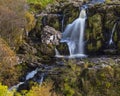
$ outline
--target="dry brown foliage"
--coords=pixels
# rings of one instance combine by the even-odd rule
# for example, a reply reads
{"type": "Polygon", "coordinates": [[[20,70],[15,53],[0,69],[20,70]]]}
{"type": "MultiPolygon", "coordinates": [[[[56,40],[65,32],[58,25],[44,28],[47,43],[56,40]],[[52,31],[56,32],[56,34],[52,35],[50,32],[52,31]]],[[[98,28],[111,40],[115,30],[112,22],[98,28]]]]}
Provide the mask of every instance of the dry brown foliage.
{"type": "Polygon", "coordinates": [[[16,45],[21,42],[21,40],[23,33],[23,29],[25,25],[25,0],[0,0],[0,36],[6,40],[10,46],[15,47],[15,45],[16,45]]]}
{"type": "Polygon", "coordinates": [[[14,66],[18,63],[17,58],[15,54],[10,48],[6,42],[2,39],[0,37],[0,83],[1,81],[4,85],[5,84],[9,86],[12,85],[17,81],[14,81],[18,79],[18,75],[20,75],[16,72],[19,70],[15,69],[15,67],[14,66]]]}

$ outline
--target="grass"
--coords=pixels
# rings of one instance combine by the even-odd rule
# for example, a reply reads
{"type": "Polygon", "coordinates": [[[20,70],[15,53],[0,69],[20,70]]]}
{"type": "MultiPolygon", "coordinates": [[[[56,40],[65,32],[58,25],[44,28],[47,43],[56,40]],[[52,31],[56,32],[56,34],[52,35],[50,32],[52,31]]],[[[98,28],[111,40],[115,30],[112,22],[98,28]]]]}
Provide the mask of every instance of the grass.
{"type": "Polygon", "coordinates": [[[43,8],[50,3],[52,3],[56,0],[27,0],[28,3],[33,4],[41,4],[39,5],[43,8]]]}

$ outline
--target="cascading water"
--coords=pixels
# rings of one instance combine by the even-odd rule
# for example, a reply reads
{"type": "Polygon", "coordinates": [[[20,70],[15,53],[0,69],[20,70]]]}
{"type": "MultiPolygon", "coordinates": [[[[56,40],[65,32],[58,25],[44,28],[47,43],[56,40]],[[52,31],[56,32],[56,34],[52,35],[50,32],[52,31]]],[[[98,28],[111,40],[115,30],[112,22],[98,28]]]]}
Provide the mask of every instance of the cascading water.
{"type": "Polygon", "coordinates": [[[61,42],[66,42],[68,46],[70,55],[70,57],[85,57],[86,55],[84,53],[84,35],[85,23],[87,16],[86,17],[86,12],[85,8],[82,8],[81,12],[80,13],[79,18],[78,18],[66,27],[65,31],[63,32],[61,42]]]}
{"type": "Polygon", "coordinates": [[[113,27],[112,31],[109,42],[109,45],[113,44],[113,36],[117,23],[115,23],[113,27]]]}
{"type": "Polygon", "coordinates": [[[26,79],[27,80],[28,80],[34,77],[35,75],[36,73],[37,75],[38,69],[37,67],[36,69],[27,74],[26,79]]]}
{"type": "Polygon", "coordinates": [[[60,55],[59,50],[58,52],[57,48],[55,48],[55,52],[56,56],[55,54],[56,57],[60,55]]]}

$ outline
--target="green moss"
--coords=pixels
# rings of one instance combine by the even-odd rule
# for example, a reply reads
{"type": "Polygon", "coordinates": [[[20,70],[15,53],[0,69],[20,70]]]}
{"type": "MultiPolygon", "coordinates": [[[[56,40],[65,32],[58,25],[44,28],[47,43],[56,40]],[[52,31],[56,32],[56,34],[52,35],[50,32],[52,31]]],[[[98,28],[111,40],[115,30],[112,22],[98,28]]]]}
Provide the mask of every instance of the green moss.
{"type": "Polygon", "coordinates": [[[32,14],[28,12],[27,11],[25,15],[27,23],[25,27],[26,27],[26,31],[28,32],[32,30],[35,26],[35,19],[33,15],[34,14],[32,14]]]}
{"type": "Polygon", "coordinates": [[[87,46],[88,51],[95,51],[100,50],[98,49],[102,46],[101,41],[102,37],[103,39],[102,32],[102,25],[101,27],[102,24],[101,19],[101,15],[98,13],[97,13],[94,15],[89,17],[88,20],[88,26],[86,30],[86,35],[85,33],[86,38],[89,42],[87,46]]]}
{"type": "Polygon", "coordinates": [[[69,85],[65,83],[64,86],[64,94],[67,96],[73,96],[75,92],[74,93],[74,89],[72,89],[69,85]]]}
{"type": "Polygon", "coordinates": [[[98,43],[97,44],[96,48],[98,51],[99,47],[100,49],[102,45],[100,40],[96,42],[98,43]]]}
{"type": "Polygon", "coordinates": [[[92,51],[93,50],[93,46],[91,42],[90,44],[86,45],[89,47],[87,47],[89,51],[92,51]]]}
{"type": "Polygon", "coordinates": [[[118,46],[118,50],[120,50],[120,41],[118,41],[117,46],[118,46]]]}
{"type": "Polygon", "coordinates": [[[113,36],[115,42],[119,41],[116,39],[118,39],[117,36],[118,38],[117,33],[115,30],[114,34],[114,38],[113,36]]]}
{"type": "Polygon", "coordinates": [[[105,0],[105,3],[111,3],[113,1],[111,0],[105,0]]]}
{"type": "Polygon", "coordinates": [[[54,24],[53,22],[53,27],[58,30],[59,30],[59,21],[57,20],[54,24]]]}
{"type": "Polygon", "coordinates": [[[44,8],[49,4],[54,2],[56,0],[27,0],[27,1],[30,6],[30,11],[34,12],[38,12],[44,8]]]}
{"type": "Polygon", "coordinates": [[[90,38],[90,32],[91,30],[90,29],[86,29],[85,32],[85,36],[86,40],[89,40],[90,38]]]}

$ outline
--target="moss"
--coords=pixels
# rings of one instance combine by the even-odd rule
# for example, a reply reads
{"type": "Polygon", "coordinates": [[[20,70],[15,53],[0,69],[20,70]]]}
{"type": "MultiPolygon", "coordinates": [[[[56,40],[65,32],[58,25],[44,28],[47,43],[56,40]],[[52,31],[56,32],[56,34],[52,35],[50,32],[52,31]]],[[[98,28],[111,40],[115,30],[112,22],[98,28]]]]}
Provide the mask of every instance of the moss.
{"type": "Polygon", "coordinates": [[[115,0],[105,0],[105,3],[108,4],[120,4],[120,1],[118,0],[113,1],[115,0]]]}
{"type": "Polygon", "coordinates": [[[91,30],[90,29],[86,29],[85,32],[85,36],[86,40],[89,40],[90,38],[90,32],[91,30]]]}
{"type": "Polygon", "coordinates": [[[101,19],[101,15],[98,13],[95,14],[95,15],[88,17],[88,26],[86,30],[86,34],[85,35],[89,43],[88,43],[87,47],[88,51],[97,51],[102,45],[101,46],[102,32],[102,25],[101,27],[102,24],[101,19]]]}
{"type": "Polygon", "coordinates": [[[111,3],[113,1],[111,0],[105,0],[105,3],[111,3]]]}
{"type": "Polygon", "coordinates": [[[117,32],[115,30],[114,34],[114,38],[113,36],[115,42],[119,41],[116,39],[118,39],[117,36],[117,32]]]}
{"type": "Polygon", "coordinates": [[[73,96],[75,92],[74,93],[74,89],[73,89],[67,84],[65,84],[64,87],[65,87],[64,90],[64,94],[67,96],[73,96]]]}
{"type": "Polygon", "coordinates": [[[89,47],[87,47],[89,51],[93,51],[93,47],[92,43],[87,45],[89,47]]]}
{"type": "Polygon", "coordinates": [[[27,1],[30,6],[30,10],[29,8],[30,11],[38,13],[48,5],[48,4],[53,3],[54,3],[55,0],[27,0],[27,1]]]}
{"type": "Polygon", "coordinates": [[[32,30],[35,26],[35,20],[34,15],[28,12],[27,11],[25,15],[27,23],[26,26],[26,31],[28,32],[32,30]]]}
{"type": "Polygon", "coordinates": [[[55,28],[55,29],[59,30],[60,25],[58,20],[55,20],[57,21],[53,23],[53,28],[55,28]]]}
{"type": "Polygon", "coordinates": [[[117,45],[118,46],[118,50],[120,50],[120,40],[117,45]]]}
{"type": "Polygon", "coordinates": [[[101,48],[102,46],[102,45],[101,41],[97,41],[97,45],[96,48],[97,50],[101,48]]]}

